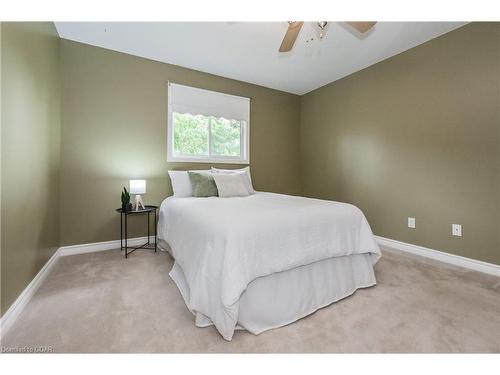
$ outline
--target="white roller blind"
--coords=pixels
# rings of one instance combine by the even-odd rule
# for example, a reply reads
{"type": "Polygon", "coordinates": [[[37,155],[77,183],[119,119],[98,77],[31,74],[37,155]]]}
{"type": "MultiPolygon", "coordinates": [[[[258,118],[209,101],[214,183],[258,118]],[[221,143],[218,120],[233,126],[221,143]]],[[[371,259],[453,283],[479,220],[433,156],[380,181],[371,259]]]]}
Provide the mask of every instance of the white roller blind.
{"type": "Polygon", "coordinates": [[[187,113],[194,115],[198,115],[213,116],[219,118],[231,119],[248,122],[250,114],[250,99],[245,97],[236,96],[197,88],[171,83],[169,83],[168,101],[172,112],[187,113]]]}

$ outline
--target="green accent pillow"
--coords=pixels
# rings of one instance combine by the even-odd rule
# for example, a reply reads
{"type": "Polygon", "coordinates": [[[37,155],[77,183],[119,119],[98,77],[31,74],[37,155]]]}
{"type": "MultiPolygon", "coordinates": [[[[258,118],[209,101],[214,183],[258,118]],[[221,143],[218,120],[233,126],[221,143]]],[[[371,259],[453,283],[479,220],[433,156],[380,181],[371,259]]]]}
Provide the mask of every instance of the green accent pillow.
{"type": "Polygon", "coordinates": [[[188,175],[192,186],[193,197],[205,197],[218,196],[218,190],[214,179],[210,173],[200,173],[188,171],[188,175]]]}

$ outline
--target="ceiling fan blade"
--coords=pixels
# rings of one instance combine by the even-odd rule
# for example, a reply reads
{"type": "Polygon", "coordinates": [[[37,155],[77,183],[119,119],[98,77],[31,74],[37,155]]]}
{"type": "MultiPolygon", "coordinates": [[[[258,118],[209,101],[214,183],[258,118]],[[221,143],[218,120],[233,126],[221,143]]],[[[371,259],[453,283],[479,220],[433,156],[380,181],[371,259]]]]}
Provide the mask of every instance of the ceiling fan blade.
{"type": "Polygon", "coordinates": [[[361,33],[364,33],[370,30],[377,22],[345,22],[349,25],[361,33]]]}
{"type": "Polygon", "coordinates": [[[279,49],[279,52],[287,52],[291,50],[299,33],[304,22],[300,21],[293,21],[295,22],[290,22],[286,33],[279,49]]]}

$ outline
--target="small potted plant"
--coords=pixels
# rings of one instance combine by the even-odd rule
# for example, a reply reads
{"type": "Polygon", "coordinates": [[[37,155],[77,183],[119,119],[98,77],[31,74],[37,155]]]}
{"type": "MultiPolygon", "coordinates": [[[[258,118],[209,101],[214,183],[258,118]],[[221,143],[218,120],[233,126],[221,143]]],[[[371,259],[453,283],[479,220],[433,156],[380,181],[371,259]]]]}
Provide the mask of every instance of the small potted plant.
{"type": "Polygon", "coordinates": [[[125,211],[131,211],[132,209],[132,205],[130,202],[130,195],[126,188],[124,187],[122,192],[121,194],[122,210],[125,211]]]}

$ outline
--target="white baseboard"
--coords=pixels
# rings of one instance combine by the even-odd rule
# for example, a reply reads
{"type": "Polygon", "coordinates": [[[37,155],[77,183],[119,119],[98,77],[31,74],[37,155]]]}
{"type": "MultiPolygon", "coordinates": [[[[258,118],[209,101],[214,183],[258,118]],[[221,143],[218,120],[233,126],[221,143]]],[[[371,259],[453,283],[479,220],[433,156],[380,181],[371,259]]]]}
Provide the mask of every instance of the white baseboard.
{"type": "MultiPolygon", "coordinates": [[[[59,255],[64,256],[95,252],[115,249],[120,248],[120,240],[115,240],[113,241],[109,241],[93,243],[65,246],[59,248],[59,255]]],[[[132,246],[132,247],[141,245],[147,240],[147,236],[143,237],[129,238],[128,241],[128,246],[132,246]]],[[[150,235],[150,241],[154,241],[155,237],[150,235]]]]}
{"type": "MultiPolygon", "coordinates": [[[[80,254],[101,251],[116,249],[120,249],[120,239],[114,241],[110,241],[86,244],[59,247],[51,257],[5,313],[1,318],[0,327],[0,338],[7,332],[39,288],[48,275],[60,256],[64,256],[80,254]]],[[[147,237],[128,238],[128,246],[138,246],[147,241],[147,237]]],[[[150,240],[154,242],[154,236],[150,236],[150,240]]]]}
{"type": "Polygon", "coordinates": [[[59,256],[59,250],[56,251],[49,259],[33,279],[4,314],[1,319],[0,327],[1,331],[0,336],[3,336],[17,319],[21,312],[31,299],[56,263],[57,259],[59,256]]]}
{"type": "Polygon", "coordinates": [[[378,236],[374,236],[379,245],[385,246],[402,251],[429,258],[461,267],[476,271],[481,272],[500,277],[500,265],[485,262],[435,250],[428,248],[399,241],[378,236]]]}

